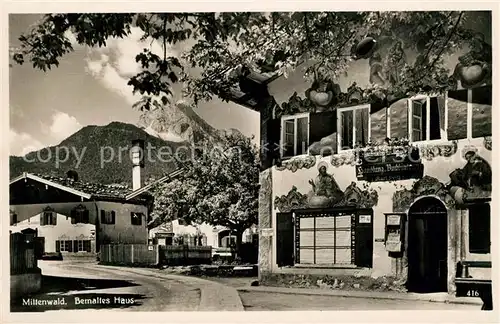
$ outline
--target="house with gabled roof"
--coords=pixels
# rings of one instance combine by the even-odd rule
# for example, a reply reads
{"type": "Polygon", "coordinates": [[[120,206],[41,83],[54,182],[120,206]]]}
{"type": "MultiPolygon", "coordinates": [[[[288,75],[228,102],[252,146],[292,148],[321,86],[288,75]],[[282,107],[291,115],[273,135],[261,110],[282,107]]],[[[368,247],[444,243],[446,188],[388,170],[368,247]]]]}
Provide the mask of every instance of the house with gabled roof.
{"type": "MultiPolygon", "coordinates": [[[[147,226],[153,206],[153,197],[148,191],[152,185],[141,186],[141,180],[140,169],[145,165],[135,158],[133,165],[132,176],[134,184],[132,188],[123,185],[91,183],[80,181],[75,171],[69,171],[66,178],[36,174],[25,173],[11,180],[9,185],[10,197],[10,230],[15,233],[30,228],[38,231],[37,235],[43,243],[44,252],[79,253],[93,253],[99,251],[99,246],[105,244],[148,244],[148,230],[147,226]]],[[[166,181],[182,172],[177,170],[159,179],[155,183],[166,181]]]]}

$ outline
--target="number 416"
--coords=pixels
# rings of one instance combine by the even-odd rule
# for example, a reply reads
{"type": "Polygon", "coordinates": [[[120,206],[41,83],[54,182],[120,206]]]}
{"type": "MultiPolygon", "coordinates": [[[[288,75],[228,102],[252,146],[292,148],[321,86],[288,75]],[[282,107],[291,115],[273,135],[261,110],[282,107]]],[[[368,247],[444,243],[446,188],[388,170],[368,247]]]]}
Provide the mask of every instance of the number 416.
{"type": "Polygon", "coordinates": [[[472,297],[479,297],[479,295],[480,295],[478,290],[470,290],[467,292],[467,296],[472,297]]]}

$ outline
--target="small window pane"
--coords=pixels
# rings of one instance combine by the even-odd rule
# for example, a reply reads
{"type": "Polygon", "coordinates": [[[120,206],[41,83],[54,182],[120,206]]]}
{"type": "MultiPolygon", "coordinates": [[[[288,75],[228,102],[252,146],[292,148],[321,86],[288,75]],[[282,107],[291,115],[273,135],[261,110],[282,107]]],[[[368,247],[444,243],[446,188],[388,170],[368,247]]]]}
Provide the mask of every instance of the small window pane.
{"type": "Polygon", "coordinates": [[[296,149],[297,155],[305,154],[307,152],[308,142],[308,122],[309,122],[307,117],[303,117],[305,118],[299,118],[297,121],[297,138],[296,149]]]}
{"type": "Polygon", "coordinates": [[[413,117],[412,120],[412,127],[414,130],[418,130],[421,131],[422,127],[422,125],[421,118],[417,117],[413,117]]]}
{"type": "Polygon", "coordinates": [[[368,143],[368,130],[369,114],[369,110],[367,109],[357,109],[356,111],[355,109],[356,117],[356,140],[357,144],[363,147],[368,143]]]}
{"type": "Polygon", "coordinates": [[[417,101],[413,101],[413,115],[416,116],[420,117],[422,116],[422,112],[423,104],[417,101]]]}
{"type": "Polygon", "coordinates": [[[420,141],[422,140],[421,136],[421,132],[416,130],[413,130],[412,135],[412,140],[415,141],[420,141]]]}
{"type": "Polygon", "coordinates": [[[353,112],[351,109],[351,111],[347,111],[341,112],[341,149],[352,149],[353,147],[353,112]]]}

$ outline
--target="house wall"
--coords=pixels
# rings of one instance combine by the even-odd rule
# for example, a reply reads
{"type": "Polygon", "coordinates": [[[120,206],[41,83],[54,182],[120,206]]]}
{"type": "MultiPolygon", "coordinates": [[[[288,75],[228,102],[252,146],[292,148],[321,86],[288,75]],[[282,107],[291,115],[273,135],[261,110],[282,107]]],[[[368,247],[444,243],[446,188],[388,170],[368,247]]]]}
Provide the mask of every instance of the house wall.
{"type": "MultiPolygon", "coordinates": [[[[338,273],[339,269],[305,269],[301,267],[281,268],[277,264],[277,212],[279,212],[276,199],[288,195],[294,186],[301,195],[311,195],[312,188],[308,181],[318,176],[318,164],[325,161],[328,165],[327,172],[331,173],[343,192],[352,182],[359,188],[375,191],[378,195],[377,203],[373,207],[373,267],[368,269],[340,270],[344,273],[367,275],[375,277],[386,275],[401,277],[405,277],[405,257],[390,257],[384,245],[385,229],[385,213],[402,211],[394,209],[394,197],[397,192],[411,189],[416,179],[376,182],[357,181],[356,172],[352,152],[339,152],[335,151],[333,155],[325,157],[310,154],[282,160],[282,167],[274,166],[263,171],[260,178],[261,186],[259,201],[259,226],[260,230],[259,245],[259,276],[266,272],[279,273],[309,273],[314,272],[327,274],[338,273]]],[[[456,169],[463,168],[466,163],[463,155],[466,149],[475,148],[477,155],[483,158],[492,166],[491,138],[475,135],[479,129],[491,129],[491,106],[472,105],[444,96],[438,99],[441,104],[447,104],[447,113],[440,115],[442,140],[422,142],[418,143],[423,159],[423,175],[427,180],[430,176],[446,186],[450,181],[450,173],[456,169]],[[471,132],[473,136],[454,136],[461,138],[451,142],[454,132],[461,135],[471,132]],[[476,123],[473,129],[467,113],[467,109],[472,109],[472,121],[476,123]]],[[[448,278],[452,279],[455,274],[456,262],[461,259],[474,260],[491,260],[491,254],[471,254],[468,250],[468,213],[467,208],[448,208],[448,278]]],[[[392,104],[390,109],[385,108],[370,115],[371,136],[377,141],[384,141],[390,128],[389,137],[407,137],[408,99],[404,98],[392,104]],[[391,123],[386,123],[389,114],[391,123]]],[[[303,69],[298,69],[286,78],[279,78],[268,85],[269,92],[279,107],[296,93],[300,98],[305,98],[306,90],[310,88],[312,83],[303,79],[303,69]]],[[[368,59],[361,59],[350,63],[346,74],[332,81],[339,85],[343,93],[354,83],[363,89],[371,83],[371,67],[368,59]]],[[[458,58],[470,50],[465,47],[450,55],[444,57],[446,67],[453,71],[458,62],[458,58]]],[[[279,121],[274,124],[276,135],[269,134],[272,127],[260,132],[262,143],[274,144],[280,132],[279,121]]],[[[491,26],[478,26],[485,35],[485,41],[491,43],[491,26]]],[[[404,52],[408,63],[412,64],[418,54],[409,50],[404,52]]],[[[448,292],[454,291],[452,280],[448,280],[448,292]]],[[[274,152],[266,159],[280,160],[274,152]]],[[[379,48],[383,58],[388,48],[379,48]]],[[[337,134],[330,138],[336,147],[337,134]]],[[[325,110],[334,112],[339,107],[329,107],[325,110]]],[[[477,276],[489,276],[483,272],[477,276]]],[[[264,121],[261,116],[262,126],[264,121]]]]}
{"type": "Polygon", "coordinates": [[[116,202],[97,201],[96,204],[99,211],[103,210],[108,211],[115,211],[115,224],[103,224],[99,222],[98,240],[103,243],[109,244],[114,243],[137,244],[147,244],[148,240],[147,220],[148,210],[147,206],[124,203],[116,202]],[[131,212],[142,213],[143,215],[141,225],[132,225],[131,218],[131,212]]]}
{"type": "MultiPolygon", "coordinates": [[[[373,224],[374,239],[373,246],[373,268],[368,271],[364,270],[364,273],[376,277],[387,275],[398,275],[398,265],[395,259],[390,257],[384,246],[385,228],[385,213],[393,212],[393,199],[395,192],[404,189],[411,189],[415,179],[386,182],[369,182],[357,180],[355,166],[349,165],[333,166],[332,157],[319,157],[312,157],[316,161],[307,167],[299,168],[295,172],[287,168],[281,169],[273,167],[271,171],[272,175],[272,201],[271,224],[277,224],[276,215],[278,211],[275,201],[277,197],[286,196],[294,185],[298,192],[305,195],[309,194],[312,188],[309,183],[309,179],[314,179],[318,173],[317,166],[322,160],[328,164],[327,170],[335,179],[343,192],[353,181],[360,188],[374,189],[378,194],[378,202],[373,208],[374,213],[373,224]]],[[[491,164],[492,160],[492,152],[483,145],[483,139],[459,140],[456,153],[449,157],[439,156],[429,160],[423,159],[424,175],[438,179],[441,183],[446,184],[450,181],[449,174],[456,169],[461,168],[466,164],[463,154],[465,148],[477,147],[477,154],[482,157],[491,164]]],[[[450,258],[449,262],[450,276],[461,253],[466,260],[491,260],[491,254],[471,254],[468,250],[468,215],[467,210],[449,210],[448,215],[450,225],[448,246],[450,258]],[[457,228],[457,219],[461,219],[462,225],[457,228]],[[456,237],[462,235],[462,241],[456,237]]],[[[272,247],[270,254],[271,272],[282,272],[276,262],[276,226],[273,226],[272,247]]],[[[293,158],[289,162],[291,166],[293,160],[310,159],[310,156],[293,158]]]]}
{"type": "Polygon", "coordinates": [[[10,205],[11,217],[14,212],[17,216],[18,223],[10,226],[11,232],[19,232],[24,229],[29,228],[38,229],[38,236],[45,237],[45,252],[56,252],[56,240],[91,240],[91,249],[95,253],[95,232],[96,206],[94,202],[82,202],[76,203],[60,203],[40,204],[18,205],[10,205]],[[89,224],[71,224],[71,217],[70,219],[71,210],[80,205],[84,206],[89,212],[89,224]],[[48,206],[57,216],[56,225],[40,225],[40,215],[48,206]]]}
{"type": "Polygon", "coordinates": [[[95,252],[95,224],[71,224],[71,217],[61,214],[57,214],[57,221],[56,225],[40,225],[40,214],[39,214],[9,227],[12,232],[20,232],[25,229],[29,228],[34,229],[38,229],[38,237],[45,237],[45,252],[56,252],[56,240],[90,240],[91,244],[92,252],[95,252]]]}

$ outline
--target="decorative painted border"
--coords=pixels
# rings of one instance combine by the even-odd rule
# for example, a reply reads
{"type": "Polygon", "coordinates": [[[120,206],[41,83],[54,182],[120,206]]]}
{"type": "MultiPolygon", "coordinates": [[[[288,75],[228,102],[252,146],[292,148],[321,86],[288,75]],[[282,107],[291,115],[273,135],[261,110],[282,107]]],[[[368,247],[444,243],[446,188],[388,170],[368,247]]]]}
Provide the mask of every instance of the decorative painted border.
{"type": "Polygon", "coordinates": [[[305,168],[305,169],[309,169],[315,166],[316,164],[316,157],[313,155],[308,155],[306,156],[301,157],[303,156],[293,158],[289,160],[283,161],[281,166],[276,166],[276,170],[280,171],[289,170],[293,172],[296,172],[297,170],[305,168]]]}
{"type": "Polygon", "coordinates": [[[425,144],[419,146],[420,150],[420,154],[421,158],[425,158],[425,159],[430,161],[439,156],[449,157],[455,154],[458,150],[458,144],[456,140],[455,140],[450,143],[436,144],[425,144]]]}

